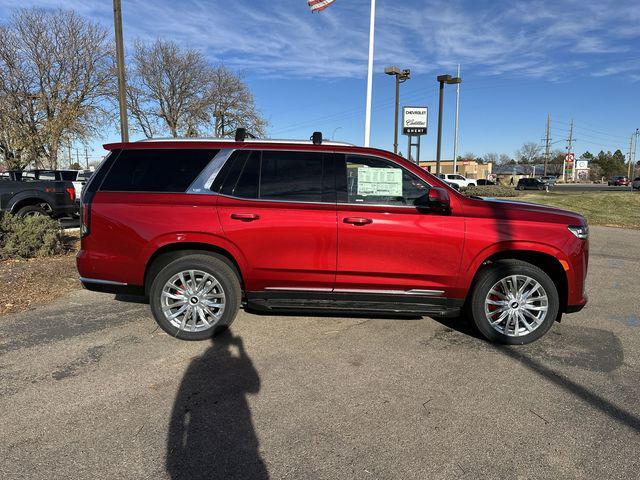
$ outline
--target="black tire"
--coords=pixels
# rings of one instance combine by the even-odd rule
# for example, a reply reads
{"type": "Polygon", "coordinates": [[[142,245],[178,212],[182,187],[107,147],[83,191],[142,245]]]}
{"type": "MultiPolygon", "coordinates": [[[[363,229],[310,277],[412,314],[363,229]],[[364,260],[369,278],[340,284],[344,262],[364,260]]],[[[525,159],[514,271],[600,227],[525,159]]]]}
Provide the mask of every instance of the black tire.
{"type": "Polygon", "coordinates": [[[523,191],[525,188],[524,186],[519,186],[518,185],[517,190],[523,191]]]}
{"type": "Polygon", "coordinates": [[[560,304],[558,291],[554,282],[543,270],[527,262],[511,259],[498,261],[488,266],[480,273],[476,281],[469,304],[470,315],[481,334],[489,341],[506,344],[525,344],[533,342],[543,336],[551,327],[558,316],[560,304]],[[499,280],[512,275],[525,275],[537,281],[545,290],[548,300],[548,309],[545,318],[537,328],[528,334],[519,336],[508,336],[492,327],[485,312],[485,300],[490,290],[499,280]]]}
{"type": "Polygon", "coordinates": [[[37,205],[29,205],[21,208],[16,211],[16,216],[20,217],[37,216],[49,216],[47,212],[41,207],[37,205]]]}
{"type": "Polygon", "coordinates": [[[238,276],[233,268],[224,260],[213,254],[188,254],[173,261],[160,270],[152,281],[149,296],[151,309],[156,321],[161,328],[172,336],[185,340],[205,340],[227,329],[235,319],[241,302],[241,288],[238,276]],[[221,318],[209,328],[195,332],[184,331],[174,325],[167,319],[162,310],[162,290],[166,283],[175,275],[190,270],[198,270],[210,274],[219,282],[225,295],[225,306],[221,318]]]}

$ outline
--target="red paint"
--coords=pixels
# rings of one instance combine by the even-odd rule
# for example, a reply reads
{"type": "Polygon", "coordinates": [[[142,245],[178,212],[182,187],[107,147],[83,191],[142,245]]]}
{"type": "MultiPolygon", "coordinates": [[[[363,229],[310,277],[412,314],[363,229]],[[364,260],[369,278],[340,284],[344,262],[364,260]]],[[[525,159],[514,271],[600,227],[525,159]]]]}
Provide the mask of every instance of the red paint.
{"type": "MultiPolygon", "coordinates": [[[[450,201],[450,212],[428,213],[413,207],[319,204],[245,200],[209,194],[96,193],[91,204],[90,234],[83,239],[77,262],[82,277],[142,285],[147,265],[154,252],[167,245],[201,243],[226,251],[238,263],[247,291],[260,291],[268,287],[322,289],[443,290],[448,298],[465,298],[478,268],[492,255],[507,251],[539,252],[567,262],[568,306],[578,306],[587,303],[583,291],[587,268],[588,242],[576,238],[566,227],[585,223],[580,215],[544,206],[479,200],[464,197],[418,166],[388,152],[371,148],[282,144],[191,142],[108,144],[106,149],[169,148],[211,148],[317,150],[374,155],[393,160],[434,186],[445,189],[450,201]]],[[[442,200],[442,194],[437,192],[432,200],[442,200]]]]}

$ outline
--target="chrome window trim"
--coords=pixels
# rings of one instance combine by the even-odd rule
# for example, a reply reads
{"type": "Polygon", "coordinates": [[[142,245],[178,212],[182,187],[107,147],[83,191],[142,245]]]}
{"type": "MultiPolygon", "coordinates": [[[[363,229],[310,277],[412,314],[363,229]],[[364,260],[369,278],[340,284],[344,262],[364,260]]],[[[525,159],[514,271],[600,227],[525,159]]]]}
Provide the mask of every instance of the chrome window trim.
{"type": "Polygon", "coordinates": [[[214,193],[210,191],[210,189],[212,184],[222,168],[231,155],[236,150],[229,148],[219,149],[217,154],[213,157],[188,188],[185,193],[190,194],[214,193]]]}
{"type": "Polygon", "coordinates": [[[270,291],[281,291],[304,292],[316,292],[339,293],[359,293],[378,294],[397,295],[436,296],[442,296],[445,292],[442,290],[418,289],[402,290],[367,289],[343,289],[300,287],[265,287],[265,290],[270,291]]]}
{"type": "MultiPolygon", "coordinates": [[[[214,192],[210,190],[213,183],[223,167],[235,151],[246,150],[262,150],[258,148],[226,148],[220,150],[217,154],[194,181],[185,193],[190,194],[210,194],[232,199],[237,200],[256,202],[270,202],[294,204],[321,205],[335,205],[338,207],[368,206],[369,207],[397,208],[417,210],[417,207],[409,205],[370,204],[364,203],[322,202],[270,199],[250,198],[246,198],[214,192]]],[[[427,184],[431,189],[434,186],[428,182],[395,161],[378,155],[370,154],[350,153],[331,150],[319,149],[312,151],[319,153],[340,154],[345,156],[349,155],[374,158],[393,163],[393,164],[427,184]]],[[[280,148],[275,151],[292,152],[299,152],[303,150],[294,149],[280,148]]]]}

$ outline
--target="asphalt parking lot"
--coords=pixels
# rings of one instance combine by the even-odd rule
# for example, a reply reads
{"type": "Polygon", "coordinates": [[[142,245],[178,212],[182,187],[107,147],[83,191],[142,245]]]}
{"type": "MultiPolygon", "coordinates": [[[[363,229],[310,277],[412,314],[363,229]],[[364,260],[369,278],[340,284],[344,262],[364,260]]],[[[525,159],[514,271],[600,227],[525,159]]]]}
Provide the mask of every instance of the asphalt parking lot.
{"type": "Polygon", "coordinates": [[[566,317],[537,343],[522,347],[497,347],[477,338],[464,322],[418,319],[263,316],[242,312],[229,333],[212,342],[188,343],[169,337],[157,328],[146,305],[80,290],[50,306],[0,318],[0,470],[4,479],[99,478],[297,478],[306,479],[545,478],[638,478],[640,435],[640,231],[593,227],[588,288],[591,302],[584,311],[566,317]]]}

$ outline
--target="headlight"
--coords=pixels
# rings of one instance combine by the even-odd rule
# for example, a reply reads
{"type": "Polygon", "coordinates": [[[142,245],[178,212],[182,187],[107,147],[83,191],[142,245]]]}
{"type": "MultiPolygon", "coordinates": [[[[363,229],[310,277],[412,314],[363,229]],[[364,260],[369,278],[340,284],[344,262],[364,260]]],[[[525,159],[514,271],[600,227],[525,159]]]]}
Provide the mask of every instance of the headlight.
{"type": "Polygon", "coordinates": [[[587,225],[575,226],[570,226],[572,225],[568,226],[569,231],[574,234],[577,238],[585,240],[588,239],[589,232],[588,227],[587,225]]]}

